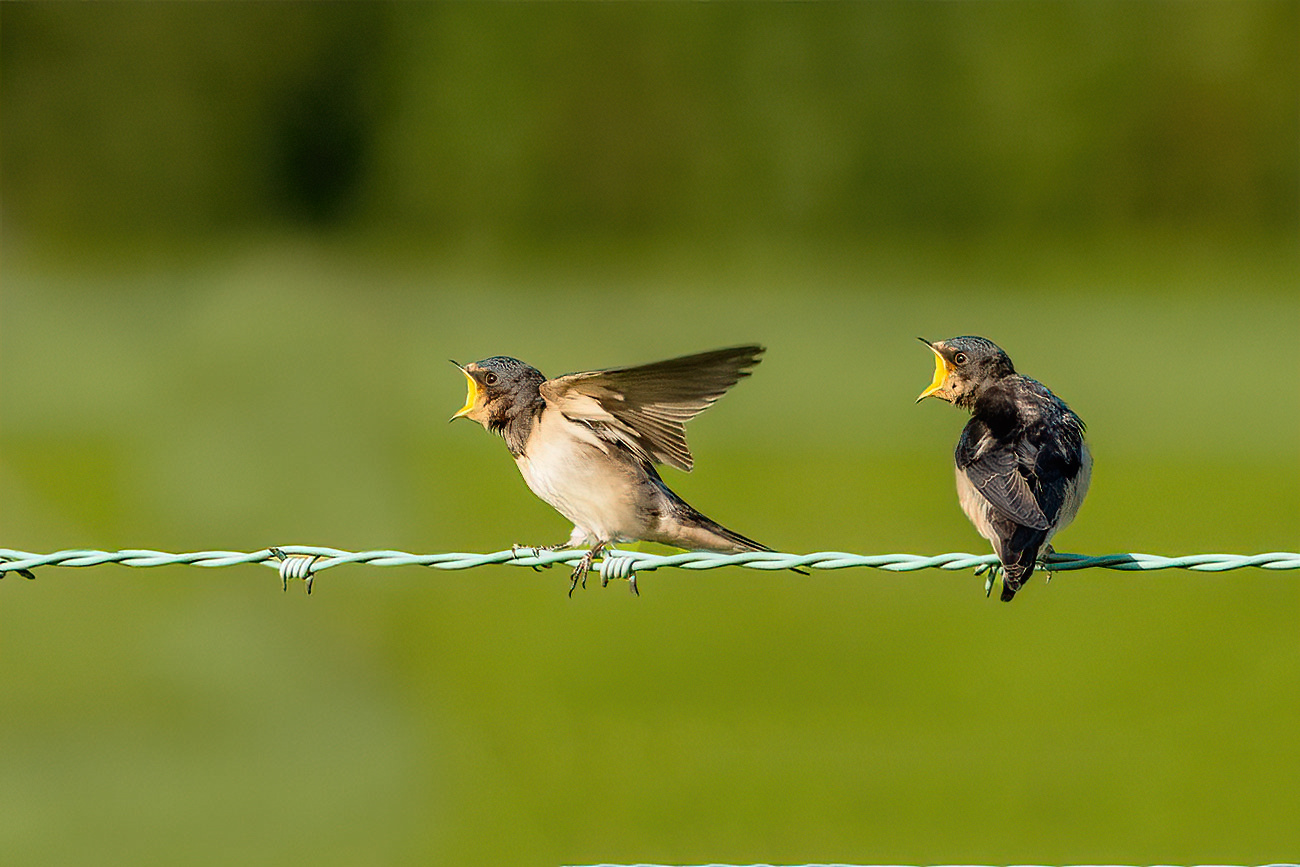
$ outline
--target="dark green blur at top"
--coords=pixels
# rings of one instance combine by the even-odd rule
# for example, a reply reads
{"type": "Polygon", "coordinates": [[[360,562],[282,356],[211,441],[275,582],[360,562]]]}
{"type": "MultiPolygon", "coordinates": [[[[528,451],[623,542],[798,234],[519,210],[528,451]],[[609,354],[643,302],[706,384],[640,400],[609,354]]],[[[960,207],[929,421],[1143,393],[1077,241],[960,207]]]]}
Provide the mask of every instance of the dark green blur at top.
{"type": "Polygon", "coordinates": [[[593,233],[633,239],[662,234],[790,234],[857,238],[911,231],[966,235],[1052,227],[1091,234],[1096,228],[1185,222],[1234,230],[1296,228],[1300,123],[1295,99],[1297,6],[1290,2],[894,4],[465,7],[459,4],[97,4],[83,8],[6,3],[0,56],[6,220],[46,233],[147,231],[181,235],[275,221],[412,233],[435,245],[480,237],[539,243],[593,233]]]}
{"type": "MultiPolygon", "coordinates": [[[[1296,1],[736,4],[0,4],[0,546],[43,552],[78,547],[253,550],[288,543],[415,551],[484,551],[564,537],[571,525],[528,492],[498,443],[447,420],[467,386],[445,361],[512,355],[550,374],[628,364],[753,341],[768,346],[760,371],[689,427],[695,471],[663,470],[663,481],[702,512],[788,551],[987,553],[954,499],[952,457],[964,413],[915,402],[928,362],[914,335],[986,334],[1086,419],[1097,472],[1080,518],[1053,543],[1068,552],[1243,553],[1300,549],[1300,367],[1293,352],[1300,313],[1300,6],[1296,1]]],[[[0,580],[0,858],[13,865],[772,863],[1268,863],[1300,853],[1293,788],[1300,775],[1300,580],[1291,572],[1060,573],[1001,606],[970,571],[653,572],[637,600],[617,586],[567,597],[568,570],[337,567],[318,576],[312,596],[281,592],[275,570],[99,567],[0,580]]]]}

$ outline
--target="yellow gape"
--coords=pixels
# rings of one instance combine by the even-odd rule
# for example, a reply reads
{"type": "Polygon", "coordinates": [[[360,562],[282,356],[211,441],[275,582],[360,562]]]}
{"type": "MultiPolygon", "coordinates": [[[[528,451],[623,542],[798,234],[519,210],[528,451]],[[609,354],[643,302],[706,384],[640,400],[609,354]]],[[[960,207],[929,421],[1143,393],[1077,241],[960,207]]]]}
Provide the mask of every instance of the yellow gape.
{"type": "Polygon", "coordinates": [[[467,396],[465,405],[451,417],[451,420],[458,418],[467,416],[474,408],[479,398],[481,391],[479,384],[464,368],[460,368],[466,377],[467,381],[467,396]]]}
{"type": "Polygon", "coordinates": [[[952,371],[952,367],[942,355],[931,345],[927,343],[935,354],[936,358],[935,372],[932,383],[917,397],[917,402],[937,392],[945,385],[948,374],[952,371]]]}

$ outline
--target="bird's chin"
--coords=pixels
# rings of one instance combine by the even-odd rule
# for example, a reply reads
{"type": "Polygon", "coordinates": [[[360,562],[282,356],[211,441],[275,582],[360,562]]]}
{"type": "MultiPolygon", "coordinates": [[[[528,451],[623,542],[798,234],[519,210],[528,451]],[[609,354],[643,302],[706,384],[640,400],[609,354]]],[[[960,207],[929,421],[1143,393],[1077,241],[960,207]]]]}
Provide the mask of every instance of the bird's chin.
{"type": "MultiPolygon", "coordinates": [[[[951,389],[948,382],[946,380],[935,382],[917,397],[916,402],[918,403],[927,398],[935,398],[945,402],[952,403],[956,401],[956,396],[951,389]]],[[[938,375],[935,380],[939,380],[938,375]]]]}
{"type": "Polygon", "coordinates": [[[955,398],[951,395],[945,392],[936,391],[924,393],[917,398],[916,401],[918,403],[929,397],[932,397],[951,404],[955,402],[955,398]]]}
{"type": "Polygon", "coordinates": [[[487,418],[481,410],[471,408],[471,410],[455,414],[448,420],[453,423],[459,419],[466,419],[470,421],[481,425],[486,429],[491,429],[487,418]]]}

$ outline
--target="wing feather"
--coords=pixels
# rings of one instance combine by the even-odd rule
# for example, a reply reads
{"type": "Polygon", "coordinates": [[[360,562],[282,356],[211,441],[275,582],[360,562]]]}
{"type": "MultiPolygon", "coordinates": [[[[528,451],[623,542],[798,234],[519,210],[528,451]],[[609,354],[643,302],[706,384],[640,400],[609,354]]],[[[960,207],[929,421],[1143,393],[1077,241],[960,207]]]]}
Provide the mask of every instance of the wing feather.
{"type": "Polygon", "coordinates": [[[1047,530],[1050,523],[1026,479],[1020,470],[1020,460],[1011,445],[997,441],[977,420],[973,420],[964,431],[956,452],[956,462],[959,469],[1002,516],[1022,526],[1036,530],[1047,530]]]}
{"type": "Polygon", "coordinates": [[[639,366],[569,374],[543,383],[539,389],[547,404],[574,421],[588,425],[602,437],[622,443],[650,462],[668,464],[688,472],[694,464],[686,439],[685,423],[710,406],[760,362],[764,348],[755,344],[712,351],[639,366]]]}

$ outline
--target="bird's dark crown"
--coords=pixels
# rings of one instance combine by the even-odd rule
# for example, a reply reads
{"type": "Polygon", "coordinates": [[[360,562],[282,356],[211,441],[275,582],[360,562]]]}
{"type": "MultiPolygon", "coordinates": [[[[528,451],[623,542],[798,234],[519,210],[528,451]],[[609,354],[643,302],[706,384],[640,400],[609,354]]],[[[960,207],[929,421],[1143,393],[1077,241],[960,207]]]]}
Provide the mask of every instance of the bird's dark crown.
{"type": "Polygon", "coordinates": [[[495,380],[491,383],[484,382],[484,386],[507,387],[511,384],[534,381],[540,384],[545,378],[538,370],[515,358],[504,356],[493,356],[471,364],[466,367],[480,381],[486,380],[489,373],[495,375],[495,380]]]}
{"type": "Polygon", "coordinates": [[[1016,373],[1010,357],[998,346],[986,338],[975,336],[961,336],[942,341],[936,346],[941,352],[954,366],[964,379],[973,380],[997,378],[1016,373]]]}

